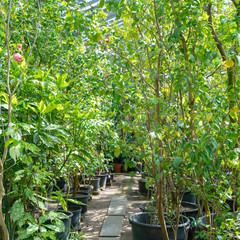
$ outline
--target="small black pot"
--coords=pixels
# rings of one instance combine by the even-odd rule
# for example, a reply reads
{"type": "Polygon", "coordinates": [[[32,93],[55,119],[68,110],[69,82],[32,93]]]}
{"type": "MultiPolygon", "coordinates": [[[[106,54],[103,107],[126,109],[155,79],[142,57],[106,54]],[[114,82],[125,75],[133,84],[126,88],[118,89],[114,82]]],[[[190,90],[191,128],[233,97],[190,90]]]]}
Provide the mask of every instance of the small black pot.
{"type": "Polygon", "coordinates": [[[148,196],[148,199],[150,199],[153,191],[153,189],[150,185],[149,189],[146,188],[146,183],[147,181],[143,179],[139,179],[138,182],[139,188],[139,192],[141,195],[148,196]]]}
{"type": "Polygon", "coordinates": [[[100,178],[95,178],[92,180],[93,190],[94,192],[98,192],[100,188],[100,178]]]}
{"type": "MultiPolygon", "coordinates": [[[[154,225],[150,224],[151,218],[151,213],[147,212],[143,212],[145,213],[138,213],[130,215],[129,220],[132,226],[132,233],[133,237],[132,240],[163,240],[161,229],[161,225],[154,225]]],[[[177,233],[177,240],[182,240],[187,239],[187,235],[190,227],[190,221],[187,217],[183,216],[180,216],[180,222],[177,233]]],[[[170,225],[167,225],[167,229],[168,233],[170,239],[173,239],[173,231],[170,225]]]]}
{"type": "Polygon", "coordinates": [[[89,194],[85,193],[80,193],[83,195],[81,196],[69,197],[69,199],[72,199],[77,201],[81,203],[80,204],[76,204],[69,201],[67,201],[67,204],[68,208],[73,206],[77,207],[81,206],[82,208],[82,215],[83,215],[87,212],[87,208],[88,202],[89,194]]]}
{"type": "Polygon", "coordinates": [[[101,174],[99,175],[95,175],[95,178],[100,178],[100,189],[103,190],[106,188],[107,176],[107,174],[101,174]]]}

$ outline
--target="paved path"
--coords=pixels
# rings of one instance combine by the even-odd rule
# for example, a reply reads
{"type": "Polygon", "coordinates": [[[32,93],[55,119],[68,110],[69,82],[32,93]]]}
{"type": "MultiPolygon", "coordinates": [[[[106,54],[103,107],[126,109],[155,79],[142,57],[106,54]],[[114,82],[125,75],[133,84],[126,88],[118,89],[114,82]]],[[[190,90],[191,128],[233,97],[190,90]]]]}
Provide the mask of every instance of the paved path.
{"type": "Polygon", "coordinates": [[[126,214],[126,212],[127,194],[132,190],[132,186],[134,183],[135,179],[133,178],[131,179],[124,179],[119,189],[112,198],[108,210],[107,214],[105,218],[101,229],[100,236],[99,240],[110,240],[121,239],[119,238],[115,238],[121,236],[121,232],[122,228],[123,220],[126,214]]]}
{"type": "Polygon", "coordinates": [[[138,185],[137,180],[139,177],[132,178],[128,176],[120,175],[115,176],[116,181],[113,185],[106,188],[101,194],[97,196],[93,196],[93,200],[89,204],[88,208],[88,212],[81,224],[82,228],[82,232],[85,233],[85,239],[98,240],[132,240],[131,231],[131,226],[128,220],[129,215],[135,212],[139,212],[139,204],[144,200],[140,200],[138,194],[138,185]]]}

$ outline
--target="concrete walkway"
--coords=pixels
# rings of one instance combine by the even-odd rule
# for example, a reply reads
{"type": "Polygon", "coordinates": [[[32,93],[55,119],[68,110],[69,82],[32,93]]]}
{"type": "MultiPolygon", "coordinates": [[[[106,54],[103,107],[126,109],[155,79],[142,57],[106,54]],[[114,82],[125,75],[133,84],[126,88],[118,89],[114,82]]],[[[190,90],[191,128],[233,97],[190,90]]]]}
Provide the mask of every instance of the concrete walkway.
{"type": "Polygon", "coordinates": [[[139,207],[141,203],[145,201],[145,200],[139,198],[138,189],[138,181],[137,181],[140,177],[140,175],[132,178],[127,174],[118,174],[114,176],[114,180],[111,186],[107,186],[105,190],[101,191],[101,195],[94,195],[91,200],[88,204],[88,211],[86,215],[85,215],[81,224],[82,231],[80,233],[84,235],[84,239],[93,240],[132,240],[132,232],[131,225],[128,219],[131,214],[139,212],[139,207]]]}
{"type": "Polygon", "coordinates": [[[123,222],[123,220],[126,214],[127,195],[130,191],[131,193],[132,187],[135,181],[134,177],[129,179],[124,179],[119,189],[112,198],[109,206],[107,214],[105,218],[101,229],[100,236],[99,240],[118,240],[120,239],[123,222]]]}

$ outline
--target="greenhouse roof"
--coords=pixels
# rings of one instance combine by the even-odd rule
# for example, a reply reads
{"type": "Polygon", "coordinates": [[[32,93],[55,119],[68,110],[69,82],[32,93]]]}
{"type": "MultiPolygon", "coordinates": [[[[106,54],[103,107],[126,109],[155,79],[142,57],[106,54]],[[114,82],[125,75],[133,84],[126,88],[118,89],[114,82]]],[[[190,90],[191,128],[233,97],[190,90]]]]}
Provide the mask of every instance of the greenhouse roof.
{"type": "MultiPolygon", "coordinates": [[[[106,22],[109,23],[113,22],[114,20],[118,21],[118,25],[122,25],[123,24],[123,20],[122,19],[118,19],[116,18],[116,14],[112,12],[108,12],[106,8],[106,6],[104,6],[103,9],[104,12],[108,14],[107,19],[106,17],[106,22]]],[[[100,0],[85,0],[85,2],[86,2],[88,6],[86,7],[85,8],[86,11],[95,10],[93,9],[97,8],[100,2],[100,0]]]]}

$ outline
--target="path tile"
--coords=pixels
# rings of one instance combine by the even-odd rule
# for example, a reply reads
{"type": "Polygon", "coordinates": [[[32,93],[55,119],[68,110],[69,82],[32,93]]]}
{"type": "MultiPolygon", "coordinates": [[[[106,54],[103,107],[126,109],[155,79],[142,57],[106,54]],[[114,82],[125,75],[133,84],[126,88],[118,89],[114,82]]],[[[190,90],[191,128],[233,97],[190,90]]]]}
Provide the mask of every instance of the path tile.
{"type": "Polygon", "coordinates": [[[100,234],[100,237],[119,237],[121,236],[121,232],[122,226],[123,216],[106,216],[104,220],[100,234]]]}
{"type": "Polygon", "coordinates": [[[127,199],[127,196],[122,194],[117,194],[113,196],[111,200],[111,202],[122,202],[126,203],[127,199]]]}
{"type": "Polygon", "coordinates": [[[97,240],[120,240],[120,237],[101,237],[97,240]]]}
{"type": "Polygon", "coordinates": [[[108,215],[111,216],[125,216],[126,210],[126,202],[127,201],[119,199],[121,200],[111,201],[110,205],[108,209],[108,215]]]}

